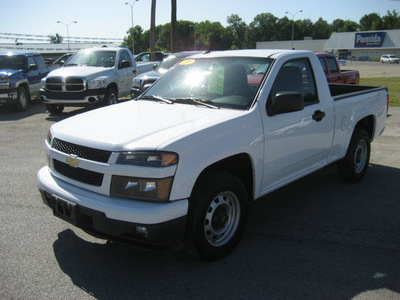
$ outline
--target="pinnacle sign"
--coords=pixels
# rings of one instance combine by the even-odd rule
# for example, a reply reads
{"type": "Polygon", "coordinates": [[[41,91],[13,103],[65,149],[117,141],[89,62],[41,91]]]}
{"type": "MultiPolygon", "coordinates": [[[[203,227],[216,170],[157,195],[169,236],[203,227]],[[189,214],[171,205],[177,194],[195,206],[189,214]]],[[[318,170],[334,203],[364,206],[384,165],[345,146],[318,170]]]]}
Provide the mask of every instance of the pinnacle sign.
{"type": "Polygon", "coordinates": [[[385,35],[385,32],[370,32],[366,33],[356,33],[355,36],[355,48],[378,47],[382,47],[385,35]]]}

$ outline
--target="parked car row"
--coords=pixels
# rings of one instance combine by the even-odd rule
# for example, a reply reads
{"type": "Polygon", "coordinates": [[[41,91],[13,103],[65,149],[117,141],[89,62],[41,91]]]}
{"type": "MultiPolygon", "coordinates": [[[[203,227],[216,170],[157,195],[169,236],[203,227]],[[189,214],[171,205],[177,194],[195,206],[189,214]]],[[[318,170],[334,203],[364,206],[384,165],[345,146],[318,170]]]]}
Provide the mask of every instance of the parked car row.
{"type": "MultiPolygon", "coordinates": [[[[126,48],[115,48],[101,47],[81,50],[75,53],[67,53],[55,60],[52,64],[46,65],[39,54],[31,54],[3,53],[1,58],[0,91],[0,103],[12,103],[17,110],[25,110],[31,98],[39,94],[42,102],[46,104],[49,113],[58,114],[62,112],[65,106],[90,106],[100,104],[115,104],[119,98],[129,95],[134,99],[144,92],[167,71],[181,60],[189,56],[204,53],[204,51],[186,51],[169,54],[158,51],[154,52],[156,61],[151,61],[151,52],[143,52],[135,56],[126,48]],[[5,64],[6,60],[18,59],[18,54],[37,61],[32,63],[25,59],[23,69],[15,69],[23,72],[11,72],[5,64]],[[11,76],[26,76],[25,80],[18,79],[18,85],[12,84],[11,76]]],[[[360,75],[358,71],[341,70],[338,62],[334,55],[327,53],[316,53],[329,83],[359,84],[360,75]]],[[[261,81],[265,72],[256,68],[246,70],[249,84],[261,81]]],[[[383,55],[380,62],[399,63],[398,58],[393,55],[383,55]]]]}

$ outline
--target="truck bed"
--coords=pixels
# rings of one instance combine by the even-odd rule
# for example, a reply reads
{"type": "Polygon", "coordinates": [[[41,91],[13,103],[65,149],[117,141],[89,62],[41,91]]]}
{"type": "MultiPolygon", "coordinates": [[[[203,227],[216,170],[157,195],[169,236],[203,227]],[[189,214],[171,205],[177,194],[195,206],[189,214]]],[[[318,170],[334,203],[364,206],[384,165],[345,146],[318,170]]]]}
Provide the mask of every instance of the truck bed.
{"type": "Polygon", "coordinates": [[[350,96],[362,95],[363,94],[368,93],[374,90],[378,91],[379,90],[387,89],[386,87],[374,86],[361,85],[347,84],[329,84],[329,88],[331,93],[331,95],[335,101],[341,100],[349,97],[350,96]]]}

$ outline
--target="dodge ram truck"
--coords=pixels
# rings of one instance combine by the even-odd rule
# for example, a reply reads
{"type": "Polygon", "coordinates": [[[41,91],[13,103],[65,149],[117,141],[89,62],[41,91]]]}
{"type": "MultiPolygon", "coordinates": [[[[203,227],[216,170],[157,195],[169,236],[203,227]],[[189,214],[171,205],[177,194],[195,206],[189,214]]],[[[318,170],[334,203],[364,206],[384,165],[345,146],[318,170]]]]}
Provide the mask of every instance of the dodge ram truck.
{"type": "Polygon", "coordinates": [[[39,95],[39,91],[42,79],[52,70],[60,66],[46,66],[43,58],[39,53],[21,52],[4,52],[0,54],[0,103],[12,104],[17,111],[23,111],[27,109],[29,103],[34,97],[39,95]]]}
{"type": "Polygon", "coordinates": [[[357,84],[359,84],[360,76],[359,72],[355,70],[341,70],[337,60],[335,56],[331,54],[327,53],[318,53],[317,55],[323,68],[324,72],[328,82],[331,83],[357,84]]]}
{"type": "Polygon", "coordinates": [[[38,171],[37,182],[44,203],[52,209],[54,215],[97,237],[140,245],[166,246],[185,245],[189,252],[205,260],[214,260],[224,256],[234,249],[243,234],[248,216],[249,203],[289,183],[336,162],[339,175],[345,180],[352,182],[362,179],[367,171],[371,149],[369,144],[384,131],[388,102],[388,93],[385,87],[334,84],[329,86],[317,56],[310,51],[274,50],[236,50],[195,55],[180,61],[138,98],[113,106],[102,108],[72,117],[52,125],[45,140],[48,164],[38,171]],[[255,69],[264,70],[264,76],[258,80],[248,76],[255,69]]]}
{"type": "Polygon", "coordinates": [[[133,77],[136,75],[137,71],[136,63],[130,51],[126,48],[105,48],[94,48],[81,50],[74,54],[63,66],[63,67],[52,72],[42,80],[40,92],[42,102],[45,103],[50,114],[60,114],[63,110],[65,106],[89,106],[99,104],[115,104],[119,97],[129,96],[133,77]]]}

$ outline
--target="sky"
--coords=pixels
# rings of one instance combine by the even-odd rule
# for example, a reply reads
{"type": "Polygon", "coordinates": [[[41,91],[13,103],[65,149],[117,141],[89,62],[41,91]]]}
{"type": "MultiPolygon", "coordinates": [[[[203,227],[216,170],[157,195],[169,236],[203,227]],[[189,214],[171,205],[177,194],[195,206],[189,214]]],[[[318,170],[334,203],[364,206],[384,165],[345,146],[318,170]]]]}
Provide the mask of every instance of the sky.
{"type": "MultiPolygon", "coordinates": [[[[132,23],[131,12],[131,6],[124,3],[133,4],[133,18],[134,26],[139,25],[147,31],[150,27],[151,0],[106,0],[70,0],[66,1],[56,0],[0,0],[0,36],[5,33],[32,35],[43,35],[58,34],[67,37],[67,26],[56,22],[60,21],[69,24],[69,37],[114,38],[123,39],[132,23]]],[[[311,19],[314,23],[321,17],[330,23],[336,19],[350,20],[358,22],[365,14],[377,13],[384,17],[388,11],[397,10],[400,14],[400,0],[301,0],[177,0],[177,19],[198,22],[208,20],[214,22],[220,22],[223,26],[227,26],[226,18],[232,14],[238,14],[248,25],[259,13],[271,13],[279,18],[287,16],[291,19],[294,13],[296,19],[311,19]]],[[[171,14],[170,0],[157,0],[156,25],[162,25],[170,22],[171,14]]],[[[14,40],[8,40],[0,39],[0,42],[14,42],[14,40]]]]}

